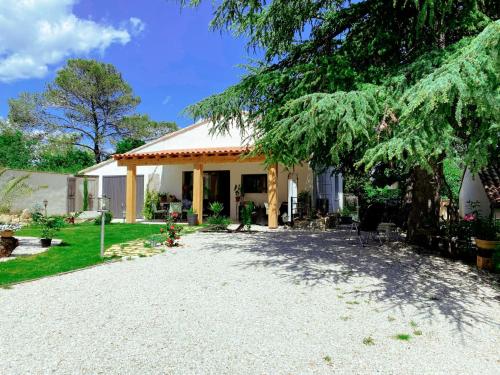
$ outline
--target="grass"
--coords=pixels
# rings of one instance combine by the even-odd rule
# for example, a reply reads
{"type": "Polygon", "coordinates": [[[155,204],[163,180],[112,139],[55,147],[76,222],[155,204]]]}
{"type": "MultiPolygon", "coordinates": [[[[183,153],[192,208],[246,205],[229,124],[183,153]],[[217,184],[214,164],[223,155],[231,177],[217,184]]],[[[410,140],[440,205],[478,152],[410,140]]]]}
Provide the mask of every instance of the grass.
{"type": "Polygon", "coordinates": [[[328,356],[326,356],[322,359],[324,360],[326,364],[331,366],[332,364],[332,359],[331,357],[327,355],[328,356]]]}
{"type": "Polygon", "coordinates": [[[370,336],[363,338],[363,344],[368,345],[375,345],[375,343],[374,339],[370,336]]]}
{"type": "Polygon", "coordinates": [[[403,341],[409,341],[411,339],[411,335],[410,334],[402,333],[403,334],[398,334],[394,336],[395,339],[403,341]]]}
{"type": "MultiPolygon", "coordinates": [[[[56,238],[62,239],[63,243],[59,246],[52,247],[44,253],[0,263],[0,285],[6,285],[79,269],[109,261],[100,257],[100,226],[90,223],[74,225],[68,225],[56,234],[56,238]]],[[[117,224],[106,225],[105,238],[105,247],[147,237],[159,232],[159,225],[131,224],[117,224]]],[[[40,229],[36,227],[28,227],[18,231],[15,235],[40,237],[40,229]]],[[[185,227],[182,233],[183,235],[197,231],[198,227],[185,227]]]]}

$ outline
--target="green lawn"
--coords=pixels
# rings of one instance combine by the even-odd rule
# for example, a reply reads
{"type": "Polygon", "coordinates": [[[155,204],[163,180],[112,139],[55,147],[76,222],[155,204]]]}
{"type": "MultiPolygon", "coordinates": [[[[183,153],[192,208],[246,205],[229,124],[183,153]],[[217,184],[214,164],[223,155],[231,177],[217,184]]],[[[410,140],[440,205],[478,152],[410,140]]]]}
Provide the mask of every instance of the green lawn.
{"type": "MultiPolygon", "coordinates": [[[[101,263],[107,261],[101,259],[99,247],[100,241],[100,226],[90,223],[75,225],[68,225],[55,236],[63,240],[63,245],[52,247],[47,251],[41,254],[0,263],[0,285],[8,284],[42,277],[73,270],[101,263]]],[[[117,224],[106,225],[105,247],[145,237],[159,233],[159,225],[133,224],[117,224]]],[[[21,229],[16,235],[38,237],[41,233],[35,226],[21,229]]],[[[183,234],[195,231],[194,227],[186,227],[183,234]]]]}

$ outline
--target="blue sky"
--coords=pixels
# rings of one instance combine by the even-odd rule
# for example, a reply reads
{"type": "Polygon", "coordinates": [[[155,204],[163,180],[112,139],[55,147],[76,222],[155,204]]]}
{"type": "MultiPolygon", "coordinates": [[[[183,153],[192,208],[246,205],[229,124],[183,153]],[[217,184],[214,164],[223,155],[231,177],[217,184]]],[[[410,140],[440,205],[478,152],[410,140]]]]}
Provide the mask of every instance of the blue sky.
{"type": "Polygon", "coordinates": [[[47,83],[53,79],[56,71],[71,57],[93,58],[115,65],[142,100],[137,112],[149,114],[154,120],[172,120],[183,126],[193,122],[180,113],[186,106],[214,93],[218,93],[239,80],[244,71],[236,65],[247,62],[248,53],[245,47],[245,41],[224,33],[210,31],[208,27],[212,11],[209,0],[197,9],[180,9],[178,2],[171,0],[126,1],[118,0],[38,0],[29,5],[22,5],[16,0],[1,0],[0,5],[0,117],[6,117],[8,112],[8,99],[24,91],[42,91],[47,83]]]}

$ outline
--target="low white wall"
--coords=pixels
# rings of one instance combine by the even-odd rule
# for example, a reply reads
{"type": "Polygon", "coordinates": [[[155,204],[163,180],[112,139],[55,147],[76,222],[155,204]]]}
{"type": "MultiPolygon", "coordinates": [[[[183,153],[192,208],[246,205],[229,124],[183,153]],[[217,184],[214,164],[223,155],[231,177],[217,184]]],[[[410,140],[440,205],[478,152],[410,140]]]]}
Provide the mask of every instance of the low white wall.
{"type": "Polygon", "coordinates": [[[15,201],[12,207],[12,212],[20,212],[25,209],[31,209],[37,205],[43,208],[43,201],[48,200],[47,212],[51,215],[62,215],[67,213],[67,190],[68,178],[72,175],[43,172],[36,172],[8,169],[0,178],[0,185],[12,178],[16,178],[22,176],[29,175],[29,178],[24,182],[35,189],[33,193],[19,198],[15,201]]]}

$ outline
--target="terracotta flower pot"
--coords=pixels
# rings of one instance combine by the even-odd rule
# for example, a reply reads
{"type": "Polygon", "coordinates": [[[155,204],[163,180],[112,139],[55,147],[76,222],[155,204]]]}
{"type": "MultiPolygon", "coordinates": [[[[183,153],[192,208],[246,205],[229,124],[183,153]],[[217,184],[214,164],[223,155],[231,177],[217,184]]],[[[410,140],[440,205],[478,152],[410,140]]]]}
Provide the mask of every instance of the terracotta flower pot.
{"type": "Polygon", "coordinates": [[[478,239],[476,237],[475,242],[477,247],[481,249],[488,250],[494,250],[500,243],[500,241],[494,241],[478,239]]]}
{"type": "Polygon", "coordinates": [[[477,260],[477,265],[478,269],[483,269],[491,271],[493,270],[493,252],[500,242],[500,241],[492,241],[479,239],[475,239],[475,242],[478,249],[477,260]]]}
{"type": "Polygon", "coordinates": [[[13,237],[14,233],[14,231],[9,229],[7,229],[0,232],[0,237],[8,238],[13,237]]]}

